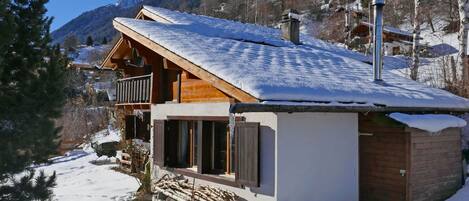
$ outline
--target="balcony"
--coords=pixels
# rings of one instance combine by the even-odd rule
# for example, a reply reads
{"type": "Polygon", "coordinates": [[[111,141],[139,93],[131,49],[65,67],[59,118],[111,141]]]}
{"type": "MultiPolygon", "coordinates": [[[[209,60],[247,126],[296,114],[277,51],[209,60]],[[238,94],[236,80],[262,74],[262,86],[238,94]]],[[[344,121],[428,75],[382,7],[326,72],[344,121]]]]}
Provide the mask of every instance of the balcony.
{"type": "Polygon", "coordinates": [[[129,105],[150,104],[152,101],[152,96],[153,74],[148,74],[148,75],[133,77],[121,79],[117,81],[117,88],[116,99],[117,105],[129,105]]]}

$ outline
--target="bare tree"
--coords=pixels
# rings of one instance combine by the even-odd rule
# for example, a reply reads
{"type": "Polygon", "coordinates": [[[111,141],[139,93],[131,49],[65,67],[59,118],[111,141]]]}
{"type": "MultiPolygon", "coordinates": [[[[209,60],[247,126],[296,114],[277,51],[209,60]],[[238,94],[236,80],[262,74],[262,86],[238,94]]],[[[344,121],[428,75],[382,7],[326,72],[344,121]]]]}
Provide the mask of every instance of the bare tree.
{"type": "Polygon", "coordinates": [[[460,19],[459,42],[460,46],[459,53],[459,58],[458,62],[459,66],[462,70],[462,82],[463,86],[459,89],[461,89],[461,94],[464,95],[468,95],[467,86],[469,83],[469,67],[467,61],[468,63],[467,49],[469,22],[469,0],[458,0],[459,13],[460,19]]]}
{"type": "Polygon", "coordinates": [[[419,59],[419,48],[420,28],[420,23],[421,25],[420,16],[421,16],[420,12],[421,0],[415,0],[414,11],[414,20],[413,25],[414,23],[413,36],[413,49],[412,47],[413,60],[412,64],[410,78],[417,81],[418,77],[419,59]]]}

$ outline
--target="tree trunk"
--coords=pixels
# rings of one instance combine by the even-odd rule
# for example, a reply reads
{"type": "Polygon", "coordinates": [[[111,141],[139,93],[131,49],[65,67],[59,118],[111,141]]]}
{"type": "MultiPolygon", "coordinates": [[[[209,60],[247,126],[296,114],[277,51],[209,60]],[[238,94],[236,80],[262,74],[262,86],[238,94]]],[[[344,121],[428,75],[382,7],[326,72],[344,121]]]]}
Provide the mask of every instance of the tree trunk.
{"type": "Polygon", "coordinates": [[[452,76],[452,85],[454,86],[458,82],[457,73],[457,69],[455,60],[453,56],[450,56],[450,64],[452,76]]]}
{"type": "Polygon", "coordinates": [[[426,16],[427,20],[428,23],[432,31],[432,33],[436,32],[436,29],[435,29],[433,21],[432,16],[429,11],[426,16]]]}
{"type": "Polygon", "coordinates": [[[348,2],[346,2],[345,9],[345,44],[348,49],[350,49],[350,43],[351,21],[350,10],[348,2]]]}
{"type": "Polygon", "coordinates": [[[419,48],[420,28],[420,12],[421,0],[415,0],[414,15],[414,20],[413,41],[413,46],[412,50],[413,56],[413,60],[411,70],[411,74],[410,76],[412,80],[417,80],[418,78],[419,58],[419,48]]]}
{"type": "Polygon", "coordinates": [[[467,96],[468,94],[467,86],[469,83],[469,67],[467,63],[468,60],[467,51],[468,32],[469,26],[469,0],[458,0],[459,14],[460,18],[460,22],[459,39],[460,47],[458,57],[459,55],[458,63],[461,70],[462,68],[462,74],[461,78],[462,82],[462,86],[460,87],[461,93],[461,95],[467,96]]]}

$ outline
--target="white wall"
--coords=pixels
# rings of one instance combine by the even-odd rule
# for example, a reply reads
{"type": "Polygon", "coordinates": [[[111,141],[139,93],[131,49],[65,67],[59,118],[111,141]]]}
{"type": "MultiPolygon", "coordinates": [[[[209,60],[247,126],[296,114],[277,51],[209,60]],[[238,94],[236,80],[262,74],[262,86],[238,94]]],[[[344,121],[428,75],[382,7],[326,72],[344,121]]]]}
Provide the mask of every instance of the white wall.
{"type": "Polygon", "coordinates": [[[306,200],[311,201],[354,201],[358,200],[359,187],[358,166],[358,118],[357,114],[336,113],[277,113],[278,120],[277,147],[277,200],[286,201],[306,200]]]}
{"type": "MultiPolygon", "coordinates": [[[[245,200],[264,200],[268,201],[272,200],[291,201],[301,200],[314,201],[358,201],[358,114],[318,113],[295,113],[291,114],[285,113],[244,113],[240,115],[245,117],[248,122],[261,122],[260,147],[260,187],[243,189],[226,186],[197,179],[196,184],[218,186],[233,192],[245,200]]],[[[229,103],[214,103],[212,104],[168,104],[152,106],[152,119],[166,119],[166,116],[227,116],[229,112],[229,103]]],[[[153,174],[153,178],[157,178],[159,174],[166,173],[155,168],[153,174]]]]}
{"type": "MultiPolygon", "coordinates": [[[[241,116],[244,116],[248,122],[257,122],[261,123],[260,156],[260,188],[237,188],[197,179],[196,180],[196,185],[209,185],[222,188],[231,191],[235,193],[244,200],[251,201],[275,201],[275,137],[277,121],[276,115],[273,113],[246,113],[241,116]]],[[[169,116],[229,116],[229,103],[205,103],[203,104],[168,104],[154,105],[151,107],[152,125],[154,119],[165,119],[169,116]]],[[[152,177],[154,179],[170,172],[168,172],[157,168],[153,168],[152,177]]],[[[151,132],[152,139],[153,137],[153,128],[151,132]]],[[[153,154],[153,149],[150,153],[153,154]]]]}
{"type": "Polygon", "coordinates": [[[230,104],[228,103],[190,103],[186,104],[157,104],[151,106],[151,112],[152,120],[157,119],[166,119],[167,116],[228,116],[229,112],[230,104]]]}

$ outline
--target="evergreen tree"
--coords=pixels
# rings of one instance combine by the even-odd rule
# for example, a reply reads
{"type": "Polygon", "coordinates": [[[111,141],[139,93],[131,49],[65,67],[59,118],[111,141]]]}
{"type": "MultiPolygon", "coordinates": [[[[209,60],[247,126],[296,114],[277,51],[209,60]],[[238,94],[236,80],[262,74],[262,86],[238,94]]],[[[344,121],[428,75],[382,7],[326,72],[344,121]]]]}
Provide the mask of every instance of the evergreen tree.
{"type": "Polygon", "coordinates": [[[92,37],[90,36],[88,36],[86,40],[86,45],[89,46],[93,46],[94,42],[92,37]]]}
{"type": "MultiPolygon", "coordinates": [[[[0,143],[0,184],[2,191],[0,191],[0,200],[22,200],[15,198],[15,189],[21,189],[21,186],[14,186],[25,182],[15,183],[11,175],[22,172],[33,163],[45,163],[51,155],[56,153],[58,143],[57,136],[59,129],[55,127],[53,120],[60,116],[62,106],[65,100],[64,87],[64,73],[67,62],[66,58],[62,55],[58,46],[54,47],[50,46],[49,29],[52,19],[44,16],[46,12],[45,5],[48,0],[0,0],[0,41],[0,134],[1,138],[0,143]],[[13,184],[13,189],[7,186],[13,184]],[[3,36],[8,36],[6,41],[3,36]]],[[[49,187],[53,187],[55,176],[48,178],[41,174],[37,179],[33,175],[24,179],[34,180],[36,190],[29,188],[22,189],[23,193],[31,193],[38,197],[37,192],[47,193],[49,187]]]]}
{"type": "Polygon", "coordinates": [[[101,44],[104,45],[106,45],[108,42],[107,38],[105,37],[104,37],[101,44]]]}
{"type": "Polygon", "coordinates": [[[68,52],[72,52],[76,50],[77,46],[79,45],[79,41],[75,34],[71,34],[67,36],[64,41],[63,44],[64,49],[68,52]]]}

